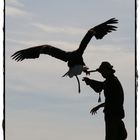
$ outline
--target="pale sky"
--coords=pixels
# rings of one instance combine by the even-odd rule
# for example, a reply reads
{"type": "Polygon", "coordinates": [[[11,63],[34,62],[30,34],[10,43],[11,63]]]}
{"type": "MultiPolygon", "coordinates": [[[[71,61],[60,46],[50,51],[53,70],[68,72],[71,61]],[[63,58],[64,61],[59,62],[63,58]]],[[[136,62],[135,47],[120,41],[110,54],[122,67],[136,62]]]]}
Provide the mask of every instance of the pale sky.
{"type": "MultiPolygon", "coordinates": [[[[135,9],[133,0],[110,0],[106,1],[94,0],[88,0],[84,1],[78,0],[73,0],[69,1],[63,0],[13,0],[6,0],[6,22],[5,26],[6,58],[6,69],[5,73],[6,79],[5,89],[6,97],[6,140],[45,140],[72,140],[70,139],[77,140],[94,139],[103,140],[105,136],[104,121],[104,115],[101,109],[97,114],[93,116],[89,113],[91,108],[98,104],[98,95],[80,79],[86,75],[82,74],[79,78],[81,83],[81,93],[78,95],[77,82],[75,78],[64,78],[60,77],[68,70],[67,64],[61,61],[46,55],[41,55],[39,59],[33,60],[27,60],[18,63],[10,59],[10,56],[16,51],[36,45],[49,44],[68,51],[77,49],[85,33],[92,27],[113,17],[117,18],[119,21],[117,31],[107,35],[101,40],[92,39],[87,48],[84,54],[84,59],[87,66],[92,69],[96,69],[102,61],[108,61],[113,65],[116,72],[115,74],[122,84],[125,96],[124,106],[126,116],[124,120],[128,132],[128,136],[127,140],[134,140],[135,116],[135,35],[135,9]]],[[[99,73],[90,75],[90,78],[98,80],[104,80],[99,73]]],[[[104,101],[104,97],[102,93],[102,102],[104,101]]]]}

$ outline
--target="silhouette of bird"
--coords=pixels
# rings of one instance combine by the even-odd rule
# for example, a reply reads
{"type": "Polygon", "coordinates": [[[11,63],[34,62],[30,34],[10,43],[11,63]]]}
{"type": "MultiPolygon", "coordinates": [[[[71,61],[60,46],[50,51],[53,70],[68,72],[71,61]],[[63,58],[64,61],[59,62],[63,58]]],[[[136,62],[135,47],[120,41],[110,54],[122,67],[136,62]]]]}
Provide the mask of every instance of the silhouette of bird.
{"type": "Polygon", "coordinates": [[[50,45],[42,45],[29,48],[18,51],[14,53],[11,57],[17,61],[22,61],[25,59],[34,59],[39,57],[41,53],[42,54],[47,54],[51,56],[61,60],[68,63],[69,71],[65,74],[62,76],[69,76],[70,78],[74,76],[76,76],[78,82],[79,90],[80,93],[80,83],[77,75],[79,75],[83,72],[86,72],[88,68],[86,66],[83,60],[83,58],[82,56],[88,44],[93,36],[95,36],[96,39],[101,39],[107,34],[113,31],[116,31],[117,26],[111,25],[118,23],[118,20],[116,18],[112,18],[102,23],[88,30],[88,31],[83,38],[79,46],[79,48],[71,52],[67,52],[65,51],[50,45]]]}

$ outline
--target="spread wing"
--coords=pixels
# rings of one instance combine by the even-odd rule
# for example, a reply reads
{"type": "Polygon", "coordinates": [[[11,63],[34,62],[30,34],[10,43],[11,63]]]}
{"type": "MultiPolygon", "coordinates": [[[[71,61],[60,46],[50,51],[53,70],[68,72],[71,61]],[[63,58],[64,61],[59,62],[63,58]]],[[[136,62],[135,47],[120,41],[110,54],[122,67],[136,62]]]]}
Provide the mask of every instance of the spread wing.
{"type": "Polygon", "coordinates": [[[67,52],[64,51],[55,47],[48,45],[40,45],[42,46],[37,46],[29,48],[15,52],[11,57],[17,61],[21,61],[25,59],[32,59],[39,58],[40,54],[47,54],[51,56],[66,62],[68,61],[68,57],[67,52]]]}
{"type": "Polygon", "coordinates": [[[89,30],[88,31],[82,40],[78,49],[78,51],[79,51],[83,54],[84,51],[87,46],[87,45],[90,41],[93,36],[95,36],[96,39],[101,39],[107,34],[113,31],[117,31],[116,30],[117,27],[111,24],[115,24],[118,23],[118,20],[114,18],[113,18],[109,19],[109,20],[94,27],[89,30]]]}

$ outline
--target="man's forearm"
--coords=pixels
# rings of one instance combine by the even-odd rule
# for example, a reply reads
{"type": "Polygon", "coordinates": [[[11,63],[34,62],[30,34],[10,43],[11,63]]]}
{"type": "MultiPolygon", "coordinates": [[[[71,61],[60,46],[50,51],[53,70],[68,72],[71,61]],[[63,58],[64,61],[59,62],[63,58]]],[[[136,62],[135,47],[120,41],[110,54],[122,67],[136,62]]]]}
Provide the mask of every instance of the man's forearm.
{"type": "Polygon", "coordinates": [[[100,108],[105,106],[105,103],[103,103],[97,106],[100,108]]]}
{"type": "Polygon", "coordinates": [[[93,89],[94,89],[95,92],[101,92],[103,89],[103,82],[98,81],[94,80],[90,80],[89,86],[93,89]]]}

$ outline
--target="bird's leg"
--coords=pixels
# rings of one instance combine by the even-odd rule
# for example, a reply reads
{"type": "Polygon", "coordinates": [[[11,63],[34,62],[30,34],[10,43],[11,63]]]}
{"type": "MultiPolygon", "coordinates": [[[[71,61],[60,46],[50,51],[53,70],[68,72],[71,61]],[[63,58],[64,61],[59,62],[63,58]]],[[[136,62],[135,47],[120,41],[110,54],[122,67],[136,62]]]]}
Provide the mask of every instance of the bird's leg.
{"type": "Polygon", "coordinates": [[[86,75],[90,75],[90,71],[86,70],[83,70],[84,73],[86,73],[86,75]]]}
{"type": "Polygon", "coordinates": [[[79,94],[81,91],[80,87],[80,83],[79,79],[77,75],[74,76],[76,77],[78,84],[78,90],[79,94]]]}
{"type": "Polygon", "coordinates": [[[90,75],[90,72],[87,70],[90,69],[86,66],[83,67],[83,72],[87,74],[85,75],[90,75]]]}

